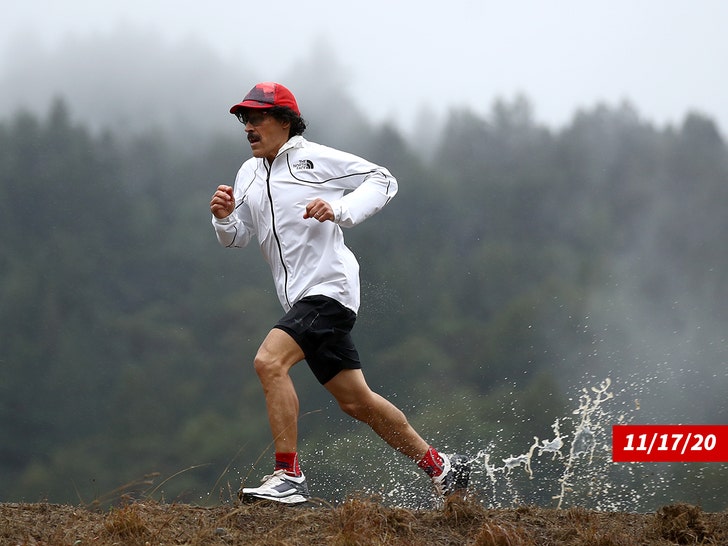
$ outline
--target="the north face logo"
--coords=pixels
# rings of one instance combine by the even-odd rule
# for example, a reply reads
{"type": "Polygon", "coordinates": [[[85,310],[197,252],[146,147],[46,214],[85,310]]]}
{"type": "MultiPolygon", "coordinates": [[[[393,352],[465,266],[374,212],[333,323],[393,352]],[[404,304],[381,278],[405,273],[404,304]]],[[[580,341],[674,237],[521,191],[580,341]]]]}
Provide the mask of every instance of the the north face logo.
{"type": "Polygon", "coordinates": [[[310,170],[314,169],[314,165],[312,161],[308,159],[302,159],[292,165],[293,169],[298,170],[310,170]]]}

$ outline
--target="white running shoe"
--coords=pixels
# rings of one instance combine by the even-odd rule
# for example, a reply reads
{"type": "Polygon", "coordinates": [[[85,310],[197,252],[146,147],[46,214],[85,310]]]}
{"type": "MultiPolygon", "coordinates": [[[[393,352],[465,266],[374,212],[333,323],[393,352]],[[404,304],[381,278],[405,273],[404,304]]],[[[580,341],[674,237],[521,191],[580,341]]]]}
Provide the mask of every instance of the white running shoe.
{"type": "Polygon", "coordinates": [[[469,459],[465,456],[456,454],[452,455],[447,455],[441,454],[443,461],[443,472],[438,476],[432,479],[437,494],[441,496],[446,497],[454,493],[465,493],[468,485],[471,471],[469,459]]]}
{"type": "Polygon", "coordinates": [[[298,477],[290,476],[283,470],[277,470],[271,475],[265,476],[262,480],[262,485],[256,488],[242,488],[239,493],[239,498],[244,502],[253,502],[257,500],[269,500],[291,505],[300,504],[305,502],[310,499],[310,496],[305,476],[303,474],[298,477]]]}

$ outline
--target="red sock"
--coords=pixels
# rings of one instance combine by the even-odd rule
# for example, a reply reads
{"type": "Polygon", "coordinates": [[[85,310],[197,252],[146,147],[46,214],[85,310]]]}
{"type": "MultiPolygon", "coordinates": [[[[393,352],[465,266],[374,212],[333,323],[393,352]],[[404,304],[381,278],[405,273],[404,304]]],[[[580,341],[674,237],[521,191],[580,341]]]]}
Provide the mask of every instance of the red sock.
{"type": "Polygon", "coordinates": [[[442,474],[444,462],[440,455],[434,447],[430,446],[423,458],[416,464],[432,478],[436,477],[442,474]]]}
{"type": "Polygon", "coordinates": [[[294,476],[301,476],[302,472],[298,461],[297,452],[285,453],[275,452],[275,470],[285,470],[287,474],[294,476]]]}

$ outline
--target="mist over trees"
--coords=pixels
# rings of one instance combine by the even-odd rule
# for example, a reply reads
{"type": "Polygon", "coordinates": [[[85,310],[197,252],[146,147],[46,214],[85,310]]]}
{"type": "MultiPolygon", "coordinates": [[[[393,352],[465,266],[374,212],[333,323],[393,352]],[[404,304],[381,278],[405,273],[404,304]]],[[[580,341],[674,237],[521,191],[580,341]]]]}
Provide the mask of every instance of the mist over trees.
{"type": "MultiPolygon", "coordinates": [[[[573,390],[608,376],[641,408],[630,416],[639,422],[728,423],[726,236],[728,232],[728,149],[717,125],[706,115],[689,114],[678,127],[655,127],[628,104],[596,106],[576,113],[568,125],[558,130],[537,124],[528,97],[497,100],[486,117],[461,108],[441,120],[422,119],[422,134],[408,135],[392,124],[372,125],[342,89],[345,71],[321,44],[288,80],[305,109],[310,139],[352,151],[387,166],[400,181],[400,194],[382,213],[345,234],[362,267],[362,309],[354,332],[372,388],[392,397],[427,438],[448,448],[494,449],[496,458],[516,454],[573,409],[573,390]],[[306,77],[324,63],[315,81],[306,77]]],[[[156,471],[169,480],[161,490],[169,499],[198,500],[248,476],[268,472],[270,458],[264,401],[251,364],[257,345],[281,313],[268,271],[254,246],[240,251],[220,248],[210,225],[208,201],[218,183],[230,183],[249,150],[227,109],[257,79],[243,68],[233,69],[196,46],[166,53],[153,37],[129,43],[116,37],[95,45],[73,40],[52,55],[38,51],[34,72],[12,65],[0,80],[3,93],[27,92],[25,105],[0,120],[0,501],[89,502],[156,471]]],[[[301,456],[322,498],[339,498],[368,485],[349,479],[350,465],[383,448],[364,429],[343,417],[302,363],[294,372],[302,403],[301,456]]],[[[703,471],[724,478],[706,483],[680,465],[670,469],[680,486],[668,500],[700,501],[704,509],[723,510],[728,504],[724,464],[703,471]]],[[[652,498],[634,509],[649,509],[666,498],[652,498]]]]}

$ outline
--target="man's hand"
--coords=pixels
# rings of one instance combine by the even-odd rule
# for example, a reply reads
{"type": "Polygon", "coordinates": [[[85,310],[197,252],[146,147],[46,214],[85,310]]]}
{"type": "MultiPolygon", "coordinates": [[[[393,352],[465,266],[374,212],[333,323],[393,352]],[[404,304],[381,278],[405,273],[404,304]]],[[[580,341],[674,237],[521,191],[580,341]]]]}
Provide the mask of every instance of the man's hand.
{"type": "Polygon", "coordinates": [[[319,198],[317,198],[307,204],[304,216],[305,219],[313,218],[321,222],[328,220],[334,221],[335,217],[332,207],[329,203],[319,198]]]}
{"type": "Polygon", "coordinates": [[[221,219],[231,215],[235,208],[235,202],[232,187],[225,185],[219,185],[210,202],[210,209],[212,214],[217,218],[221,219]]]}

